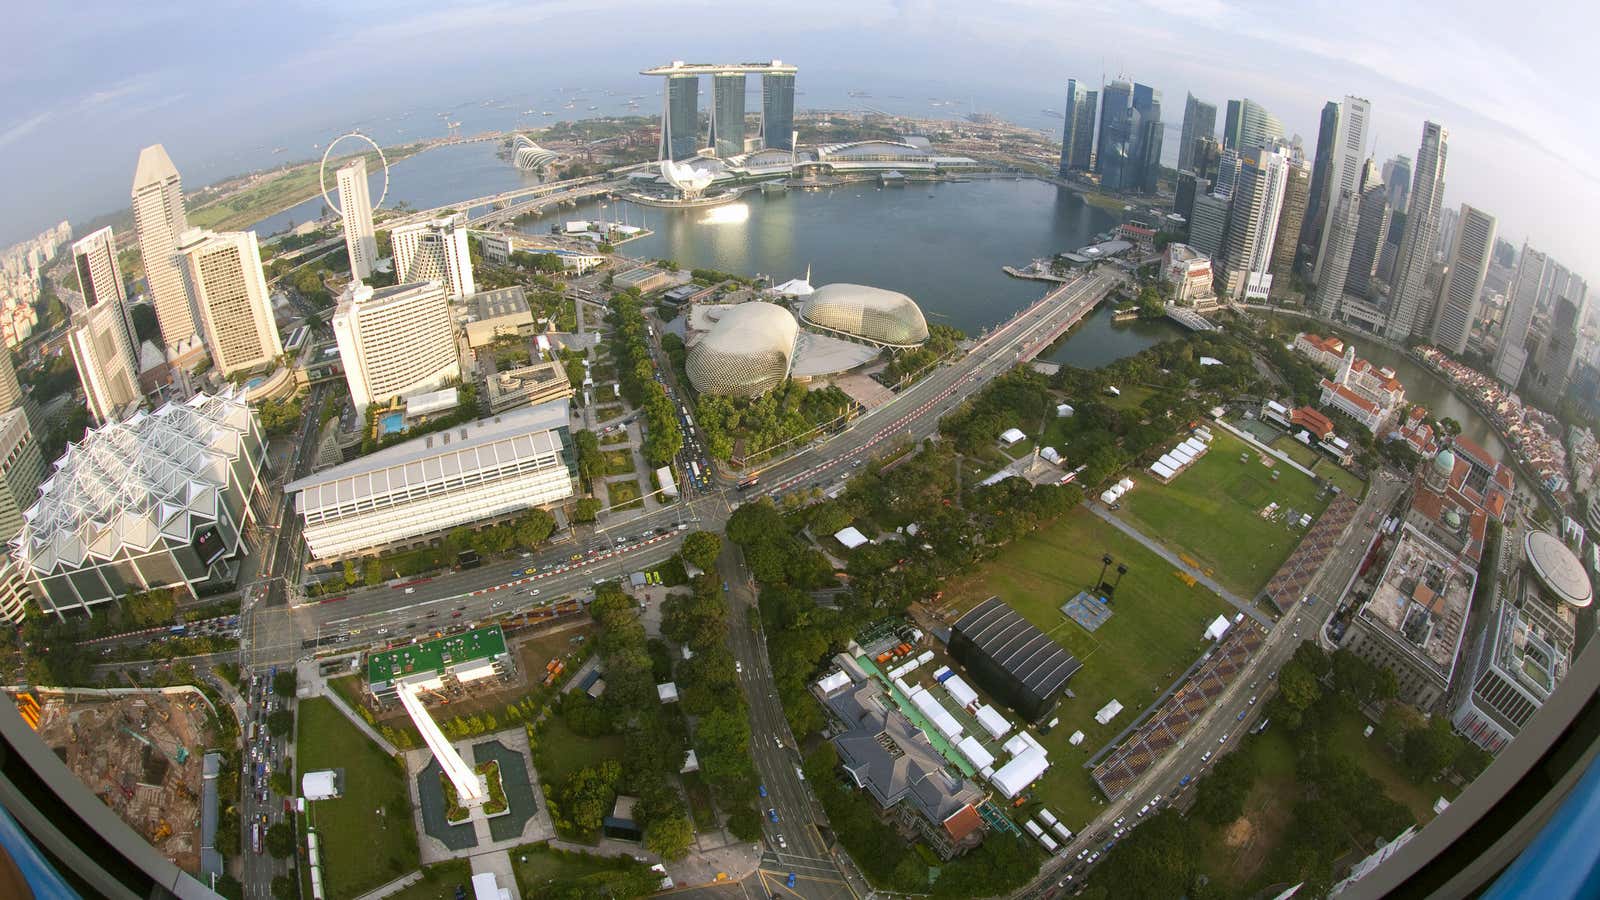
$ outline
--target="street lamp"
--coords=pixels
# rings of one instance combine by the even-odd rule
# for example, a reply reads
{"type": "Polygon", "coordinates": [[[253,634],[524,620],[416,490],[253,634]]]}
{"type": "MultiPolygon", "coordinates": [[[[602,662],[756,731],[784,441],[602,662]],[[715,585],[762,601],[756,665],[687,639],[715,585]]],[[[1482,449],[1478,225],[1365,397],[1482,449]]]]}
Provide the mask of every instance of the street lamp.
{"type": "Polygon", "coordinates": [[[1102,570],[1097,578],[1096,585],[1097,590],[1103,589],[1105,583],[1104,579],[1105,571],[1114,561],[1112,556],[1108,553],[1102,555],[1102,570]]]}

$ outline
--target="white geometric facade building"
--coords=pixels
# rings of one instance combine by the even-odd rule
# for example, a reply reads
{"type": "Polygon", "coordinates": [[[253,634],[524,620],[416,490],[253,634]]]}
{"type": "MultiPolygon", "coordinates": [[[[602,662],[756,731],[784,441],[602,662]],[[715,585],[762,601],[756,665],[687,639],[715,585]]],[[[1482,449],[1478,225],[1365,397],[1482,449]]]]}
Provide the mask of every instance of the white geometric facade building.
{"type": "Polygon", "coordinates": [[[859,284],[837,283],[818,287],[808,296],[800,314],[802,320],[813,327],[885,347],[908,348],[920,345],[928,338],[928,328],[924,316],[917,304],[905,294],[859,284]]]}
{"type": "Polygon", "coordinates": [[[468,231],[464,214],[445,217],[394,228],[390,231],[395,275],[400,284],[432,280],[439,283],[452,300],[476,293],[468,242],[468,231]]]}
{"type": "Polygon", "coordinates": [[[690,348],[685,363],[686,373],[698,392],[731,396],[758,396],[781,384],[789,375],[798,328],[795,318],[788,310],[775,304],[752,301],[739,304],[723,311],[713,327],[690,348]]]}
{"type": "Polygon", "coordinates": [[[145,589],[185,586],[191,594],[207,582],[226,582],[236,578],[244,523],[254,516],[250,504],[261,486],[264,451],[262,430],[241,389],[230,388],[220,395],[200,394],[89,432],[82,443],[69,446],[39,490],[39,500],[25,512],[23,530],[10,542],[43,611],[64,617],[145,589]]]}

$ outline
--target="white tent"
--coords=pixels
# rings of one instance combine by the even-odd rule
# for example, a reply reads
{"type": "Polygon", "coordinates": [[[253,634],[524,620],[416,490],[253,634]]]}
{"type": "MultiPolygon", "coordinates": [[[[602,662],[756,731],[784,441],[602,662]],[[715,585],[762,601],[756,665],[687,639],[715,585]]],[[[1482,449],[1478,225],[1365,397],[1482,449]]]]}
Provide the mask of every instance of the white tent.
{"type": "Polygon", "coordinates": [[[1124,491],[1127,491],[1133,489],[1135,485],[1134,481],[1130,478],[1124,477],[1118,482],[1118,486],[1124,491]]]}
{"type": "Polygon", "coordinates": [[[1026,750],[1013,758],[994,773],[991,782],[1006,799],[1012,799],[1046,772],[1049,766],[1045,751],[1031,746],[1026,750]]]}
{"type": "Polygon", "coordinates": [[[853,526],[848,526],[834,534],[835,539],[848,549],[854,549],[869,542],[866,536],[853,526]]]}
{"type": "Polygon", "coordinates": [[[1027,435],[1018,428],[1013,427],[1008,429],[1000,435],[1000,441],[1007,446],[1013,445],[1025,439],[1027,435]]]}
{"type": "Polygon", "coordinates": [[[1010,731],[1011,725],[1002,714],[989,705],[981,705],[976,709],[975,716],[982,727],[995,739],[999,739],[1010,731]]]}
{"type": "Polygon", "coordinates": [[[302,778],[302,796],[308,800],[319,800],[337,797],[339,793],[336,782],[336,773],[332,770],[319,770],[305,773],[302,778]]]}
{"type": "Polygon", "coordinates": [[[1150,468],[1151,471],[1167,481],[1176,476],[1176,471],[1161,461],[1157,461],[1150,468]]]}
{"type": "Polygon", "coordinates": [[[1218,640],[1225,635],[1231,626],[1229,621],[1226,616],[1219,615],[1216,619],[1212,621],[1205,631],[1204,636],[1205,640],[1218,640]]]}
{"type": "Polygon", "coordinates": [[[657,688],[659,701],[664,704],[678,701],[679,697],[678,690],[674,681],[656,685],[657,688]]]}
{"type": "Polygon", "coordinates": [[[1115,502],[1118,497],[1117,493],[1113,490],[1108,489],[1102,493],[1101,498],[1100,498],[1103,503],[1110,504],[1115,502]]]}
{"type": "Polygon", "coordinates": [[[1073,832],[1062,823],[1058,821],[1052,824],[1051,828],[1060,837],[1062,841],[1070,841],[1072,837],[1073,832]]]}
{"type": "Polygon", "coordinates": [[[1081,731],[1075,731],[1069,738],[1069,744],[1073,746],[1081,745],[1085,739],[1085,734],[1081,731]]]}
{"type": "Polygon", "coordinates": [[[1009,739],[1003,744],[1003,748],[1007,754],[1014,756],[1018,755],[1027,750],[1032,746],[1026,738],[1026,732],[1018,732],[1009,739]]]}
{"type": "Polygon", "coordinates": [[[1056,413],[1059,418],[1071,417],[1075,412],[1074,407],[1069,404],[1057,404],[1056,413]]]}
{"type": "Polygon", "coordinates": [[[943,686],[959,707],[966,708],[978,700],[978,694],[958,676],[952,675],[943,682],[943,686]]]}
{"type": "Polygon", "coordinates": [[[981,769],[990,766],[994,761],[994,756],[974,737],[969,735],[965,737],[958,743],[957,748],[964,757],[971,761],[975,768],[981,769]]]}
{"type": "Polygon", "coordinates": [[[1113,699],[1095,714],[1096,721],[1102,725],[1107,724],[1121,712],[1123,707],[1120,701],[1113,699]]]}
{"type": "Polygon", "coordinates": [[[1038,813],[1038,818],[1044,825],[1049,826],[1054,825],[1058,820],[1056,816],[1047,808],[1041,808],[1038,813]]]}
{"type": "Polygon", "coordinates": [[[816,684],[823,694],[828,694],[851,683],[848,675],[840,670],[825,676],[816,684]]]}
{"type": "Polygon", "coordinates": [[[962,728],[954,718],[931,693],[925,690],[920,690],[910,697],[913,704],[933,725],[942,735],[951,740],[957,740],[962,733],[962,728]]]}
{"type": "Polygon", "coordinates": [[[1053,447],[1045,447],[1040,451],[1040,456],[1047,461],[1053,463],[1059,463],[1062,458],[1060,453],[1053,447]]]}

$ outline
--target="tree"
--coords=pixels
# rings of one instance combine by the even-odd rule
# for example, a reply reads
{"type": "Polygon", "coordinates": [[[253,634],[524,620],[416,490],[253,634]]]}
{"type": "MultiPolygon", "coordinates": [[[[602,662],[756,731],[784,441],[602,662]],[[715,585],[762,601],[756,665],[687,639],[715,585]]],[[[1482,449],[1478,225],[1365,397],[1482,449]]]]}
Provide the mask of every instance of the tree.
{"type": "Polygon", "coordinates": [[[596,766],[586,767],[571,774],[562,784],[559,794],[559,807],[571,823],[580,831],[591,832],[599,828],[603,818],[609,812],[615,793],[614,788],[621,775],[620,765],[615,760],[605,760],[596,766]]]}
{"type": "Polygon", "coordinates": [[[266,721],[268,731],[275,737],[283,737],[289,734],[293,726],[293,714],[285,709],[278,709],[269,714],[266,721]]]}
{"type": "Polygon", "coordinates": [[[265,848],[274,858],[281,859],[289,858],[295,854],[297,841],[293,826],[285,822],[279,822],[269,826],[266,832],[264,843],[265,848]]]}
{"type": "Polygon", "coordinates": [[[1292,660],[1281,667],[1278,678],[1280,694],[1291,709],[1302,712],[1312,705],[1322,694],[1313,674],[1296,660],[1292,660]]]}
{"type": "Polygon", "coordinates": [[[515,538],[517,545],[526,550],[530,550],[542,544],[555,529],[555,520],[546,510],[535,509],[528,512],[515,526],[515,538]]]}
{"type": "Polygon", "coordinates": [[[297,676],[295,670],[291,667],[284,667],[279,670],[273,678],[272,685],[273,692],[282,697],[290,697],[295,694],[297,686],[297,676]]]}
{"type": "Polygon", "coordinates": [[[375,587],[382,584],[383,580],[382,566],[380,560],[374,558],[366,561],[364,571],[364,582],[367,587],[375,587]]]}
{"type": "Polygon", "coordinates": [[[693,827],[688,818],[682,812],[654,820],[645,831],[644,841],[646,848],[668,860],[678,860],[686,855],[694,837],[693,827]]]}
{"type": "Polygon", "coordinates": [[[171,623],[176,615],[176,605],[171,590],[157,589],[148,592],[128,594],[124,602],[125,611],[136,625],[149,626],[171,623]]]}
{"type": "Polygon", "coordinates": [[[574,514],[574,522],[592,522],[596,520],[598,512],[601,508],[601,503],[597,498],[586,497],[576,500],[574,514]]]}
{"type": "Polygon", "coordinates": [[[275,900],[298,900],[299,894],[299,888],[295,879],[287,874],[281,874],[273,877],[271,883],[271,891],[275,900]]]}
{"type": "Polygon", "coordinates": [[[1435,716],[1430,722],[1407,733],[1404,740],[1402,756],[1408,774],[1414,782],[1421,783],[1435,776],[1454,759],[1457,752],[1456,738],[1451,732],[1448,720],[1441,716],[1435,716]]]}
{"type": "Polygon", "coordinates": [[[288,797],[294,795],[294,788],[289,773],[283,769],[279,769],[272,772],[268,778],[268,786],[273,793],[284,797],[288,797]]]}
{"type": "Polygon", "coordinates": [[[686,536],[683,543],[682,554],[685,561],[705,571],[709,571],[713,569],[721,549],[721,537],[713,532],[701,531],[693,531],[686,536]]]}

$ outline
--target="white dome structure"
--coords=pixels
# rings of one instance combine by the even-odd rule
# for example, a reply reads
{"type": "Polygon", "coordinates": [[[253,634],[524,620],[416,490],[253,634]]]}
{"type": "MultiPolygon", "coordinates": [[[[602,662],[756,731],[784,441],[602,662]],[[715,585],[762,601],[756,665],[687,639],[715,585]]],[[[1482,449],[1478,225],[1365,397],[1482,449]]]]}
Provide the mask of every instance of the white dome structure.
{"type": "Polygon", "coordinates": [[[918,346],[928,339],[929,333],[922,311],[910,297],[900,293],[858,284],[838,283],[816,288],[807,298],[801,312],[802,320],[814,327],[885,347],[906,348],[918,346]]]}
{"type": "Polygon", "coordinates": [[[677,162],[670,159],[665,159],[660,162],[661,172],[666,181],[681,192],[686,198],[697,196],[709,186],[715,177],[715,172],[709,169],[697,167],[687,162],[677,162]]]}
{"type": "Polygon", "coordinates": [[[513,164],[518,170],[532,171],[541,169],[557,161],[558,155],[552,151],[541,147],[525,135],[517,134],[513,140],[514,153],[513,164]]]}
{"type": "Polygon", "coordinates": [[[792,314],[782,307],[767,302],[751,301],[727,309],[708,332],[690,348],[685,363],[686,373],[698,393],[731,396],[758,396],[781,384],[789,375],[798,326],[792,314]]]}

